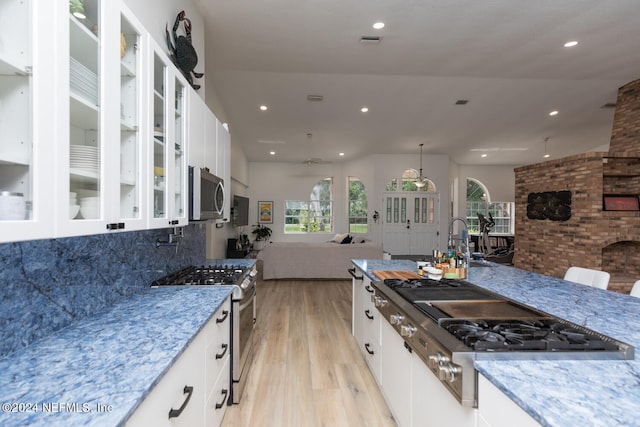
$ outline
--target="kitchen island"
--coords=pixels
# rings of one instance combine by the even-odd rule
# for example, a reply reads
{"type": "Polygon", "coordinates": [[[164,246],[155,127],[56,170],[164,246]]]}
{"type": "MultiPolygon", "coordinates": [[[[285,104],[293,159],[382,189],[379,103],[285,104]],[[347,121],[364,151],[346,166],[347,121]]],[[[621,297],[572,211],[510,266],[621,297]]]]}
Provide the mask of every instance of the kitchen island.
{"type": "Polygon", "coordinates": [[[195,337],[232,293],[233,286],[167,287],[146,290],[91,317],[80,321],[1,360],[0,401],[2,408],[0,415],[0,426],[122,426],[169,370],[195,337]]]}
{"type": "MultiPolygon", "coordinates": [[[[640,425],[640,420],[637,415],[640,411],[640,364],[637,360],[621,361],[608,360],[554,361],[526,360],[516,361],[476,361],[475,368],[486,378],[541,425],[552,427],[581,426],[627,426],[640,425]]],[[[485,267],[471,267],[467,281],[509,298],[576,323],[640,348],[640,299],[612,292],[589,287],[503,265],[487,263],[485,267]]],[[[415,262],[404,260],[354,260],[353,264],[366,274],[371,281],[379,281],[372,270],[416,270],[415,262]]]]}

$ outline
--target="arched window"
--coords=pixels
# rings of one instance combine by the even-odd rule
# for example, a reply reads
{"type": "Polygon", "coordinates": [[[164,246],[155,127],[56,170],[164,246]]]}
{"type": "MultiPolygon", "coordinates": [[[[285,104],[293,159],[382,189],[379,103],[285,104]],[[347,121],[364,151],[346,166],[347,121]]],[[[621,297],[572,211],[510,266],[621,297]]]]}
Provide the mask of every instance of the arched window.
{"type": "Polygon", "coordinates": [[[357,177],[348,177],[348,210],[349,232],[355,234],[368,232],[368,203],[366,191],[364,184],[357,177]]]}
{"type": "Polygon", "coordinates": [[[471,178],[467,178],[466,209],[466,215],[469,231],[473,233],[479,233],[480,229],[477,213],[484,214],[487,218],[490,213],[496,223],[492,230],[492,234],[512,234],[514,223],[514,203],[510,202],[492,202],[486,186],[476,179],[471,178]]]}
{"type": "Polygon", "coordinates": [[[398,184],[399,180],[395,178],[388,182],[386,186],[386,191],[414,191],[435,192],[437,191],[435,185],[432,181],[427,178],[426,181],[426,185],[422,187],[419,187],[415,184],[419,177],[419,173],[414,169],[408,169],[403,172],[401,181],[402,185],[400,189],[398,184]]]}
{"type": "Polygon", "coordinates": [[[311,233],[322,232],[331,233],[333,228],[332,202],[333,196],[333,178],[326,178],[315,184],[310,193],[309,201],[295,200],[285,200],[285,222],[284,229],[285,233],[311,233]]]}

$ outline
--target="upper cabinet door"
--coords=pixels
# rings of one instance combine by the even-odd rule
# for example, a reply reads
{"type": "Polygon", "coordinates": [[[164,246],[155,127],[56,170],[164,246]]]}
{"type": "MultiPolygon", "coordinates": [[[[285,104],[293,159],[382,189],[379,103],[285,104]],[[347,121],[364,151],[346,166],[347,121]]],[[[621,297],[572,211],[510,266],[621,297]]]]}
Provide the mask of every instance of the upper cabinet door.
{"type": "Polygon", "coordinates": [[[68,30],[68,62],[64,79],[68,88],[68,122],[66,131],[61,131],[62,143],[59,152],[63,157],[60,162],[61,174],[58,199],[60,203],[58,210],[60,228],[58,232],[63,235],[91,234],[103,231],[108,219],[106,173],[107,157],[106,142],[112,140],[107,137],[105,123],[109,123],[109,115],[103,95],[107,93],[106,87],[109,83],[107,70],[110,63],[103,60],[109,58],[103,50],[103,35],[112,28],[106,6],[99,0],[85,0],[81,2],[72,2],[68,4],[67,22],[68,30]]]}
{"type": "Polygon", "coordinates": [[[35,61],[36,52],[50,52],[55,45],[52,36],[55,26],[51,17],[56,7],[46,2],[38,2],[36,6],[32,0],[5,0],[0,3],[0,242],[49,237],[53,236],[53,194],[47,186],[53,174],[54,139],[51,130],[54,123],[51,112],[55,108],[53,84],[50,75],[56,58],[52,54],[42,55],[35,61]],[[44,102],[34,102],[35,96],[40,96],[44,102]],[[40,28],[40,32],[34,33],[33,28],[40,28]]]}
{"type": "Polygon", "coordinates": [[[116,199],[113,204],[113,217],[118,218],[117,222],[118,226],[124,223],[125,230],[140,229],[145,228],[148,211],[144,193],[145,183],[144,179],[146,168],[144,141],[142,134],[142,120],[145,116],[145,110],[147,104],[143,102],[145,94],[143,83],[144,57],[143,51],[145,44],[146,36],[141,25],[130,12],[123,7],[120,18],[119,53],[119,125],[119,157],[115,159],[115,167],[119,172],[116,182],[116,199]]]}
{"type": "Polygon", "coordinates": [[[150,186],[153,190],[150,198],[152,210],[149,226],[153,228],[186,225],[188,221],[187,200],[187,155],[186,138],[188,125],[187,112],[188,95],[187,90],[188,84],[166,54],[153,40],[149,39],[151,62],[150,78],[153,90],[150,104],[152,108],[149,118],[152,130],[151,159],[153,182],[150,186]]]}
{"type": "Polygon", "coordinates": [[[187,167],[187,112],[188,84],[180,74],[175,73],[174,78],[173,119],[174,124],[173,128],[174,134],[172,151],[173,155],[172,185],[173,193],[172,225],[186,225],[188,221],[187,188],[187,175],[188,171],[187,167]]]}
{"type": "Polygon", "coordinates": [[[152,91],[151,112],[150,116],[152,133],[151,140],[151,161],[153,181],[151,185],[153,189],[150,202],[152,211],[151,220],[151,225],[156,227],[169,226],[169,201],[167,183],[170,165],[168,147],[171,143],[172,133],[169,127],[174,126],[169,119],[170,89],[169,85],[174,83],[169,77],[169,60],[154,42],[150,40],[152,54],[150,75],[152,91]]]}

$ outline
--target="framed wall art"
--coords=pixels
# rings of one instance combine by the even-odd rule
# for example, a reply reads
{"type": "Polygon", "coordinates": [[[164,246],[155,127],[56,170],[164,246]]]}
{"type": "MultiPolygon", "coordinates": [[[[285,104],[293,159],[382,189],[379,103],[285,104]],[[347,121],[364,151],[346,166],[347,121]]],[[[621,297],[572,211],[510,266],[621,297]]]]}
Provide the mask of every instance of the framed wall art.
{"type": "Polygon", "coordinates": [[[638,196],[624,195],[603,195],[603,209],[606,211],[640,211],[640,200],[638,196]]]}
{"type": "Polygon", "coordinates": [[[258,201],[258,223],[273,223],[273,201],[258,201]]]}

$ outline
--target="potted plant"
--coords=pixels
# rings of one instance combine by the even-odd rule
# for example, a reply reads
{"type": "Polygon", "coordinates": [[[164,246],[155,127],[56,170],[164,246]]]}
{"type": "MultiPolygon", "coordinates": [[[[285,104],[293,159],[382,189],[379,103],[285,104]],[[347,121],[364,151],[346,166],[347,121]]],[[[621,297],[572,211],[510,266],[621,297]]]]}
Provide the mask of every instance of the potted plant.
{"type": "Polygon", "coordinates": [[[256,243],[260,242],[255,249],[260,250],[266,241],[267,242],[271,235],[273,231],[269,227],[262,224],[257,224],[253,226],[252,234],[254,235],[254,242],[256,243]]]}

